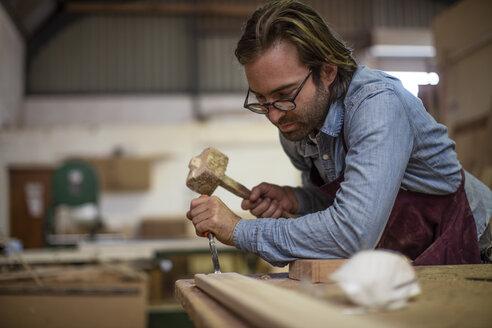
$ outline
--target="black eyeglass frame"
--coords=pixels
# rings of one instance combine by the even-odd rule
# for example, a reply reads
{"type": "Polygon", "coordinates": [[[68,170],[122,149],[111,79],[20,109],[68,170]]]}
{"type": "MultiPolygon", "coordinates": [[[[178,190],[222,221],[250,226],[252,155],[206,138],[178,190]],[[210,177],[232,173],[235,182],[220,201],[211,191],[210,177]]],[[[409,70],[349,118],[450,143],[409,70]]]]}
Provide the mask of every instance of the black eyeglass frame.
{"type": "Polygon", "coordinates": [[[247,94],[244,103],[243,107],[253,112],[260,114],[269,114],[269,106],[273,106],[277,109],[285,111],[290,111],[295,109],[296,105],[295,100],[305,84],[312,73],[310,70],[308,74],[303,81],[299,86],[294,95],[289,99],[279,99],[272,102],[262,103],[247,103],[249,96],[251,90],[248,88],[247,94]],[[292,104],[292,108],[284,109],[286,108],[279,107],[278,102],[289,102],[292,104]],[[253,106],[259,107],[263,107],[265,109],[258,109],[253,106]]]}

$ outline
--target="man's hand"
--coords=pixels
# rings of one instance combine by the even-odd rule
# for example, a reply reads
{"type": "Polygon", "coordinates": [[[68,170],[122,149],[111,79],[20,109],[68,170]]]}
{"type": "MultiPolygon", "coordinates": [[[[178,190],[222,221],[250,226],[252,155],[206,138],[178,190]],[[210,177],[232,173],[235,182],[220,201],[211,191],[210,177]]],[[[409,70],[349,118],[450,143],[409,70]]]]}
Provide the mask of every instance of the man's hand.
{"type": "Polygon", "coordinates": [[[252,189],[250,198],[242,201],[241,206],[244,210],[250,210],[251,213],[257,217],[266,218],[277,218],[281,216],[283,211],[292,213],[296,213],[298,209],[298,201],[292,188],[285,186],[283,187],[267,183],[262,183],[252,189]]]}
{"type": "Polygon", "coordinates": [[[233,232],[236,225],[241,218],[235,214],[216,196],[211,196],[209,197],[201,197],[191,200],[190,209],[186,215],[188,219],[192,221],[195,227],[196,233],[199,236],[203,236],[207,232],[213,232],[218,240],[225,244],[233,246],[233,232]]]}

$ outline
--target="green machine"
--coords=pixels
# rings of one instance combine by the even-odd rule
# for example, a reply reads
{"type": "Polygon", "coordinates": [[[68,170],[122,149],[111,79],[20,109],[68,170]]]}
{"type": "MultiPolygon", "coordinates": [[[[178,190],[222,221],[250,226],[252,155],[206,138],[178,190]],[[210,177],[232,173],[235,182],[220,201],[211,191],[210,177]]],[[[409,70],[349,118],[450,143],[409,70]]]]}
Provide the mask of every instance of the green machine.
{"type": "Polygon", "coordinates": [[[45,218],[44,239],[46,246],[54,246],[58,244],[70,244],[70,239],[65,238],[65,242],[61,242],[63,236],[75,236],[81,232],[87,235],[89,239],[94,238],[96,232],[102,228],[102,221],[100,213],[99,196],[99,179],[97,173],[91,165],[84,160],[76,159],[64,161],[55,171],[52,178],[52,199],[45,218]],[[65,215],[65,219],[60,219],[60,210],[62,207],[66,213],[79,209],[79,212],[84,214],[77,216],[72,215],[65,215]]]}

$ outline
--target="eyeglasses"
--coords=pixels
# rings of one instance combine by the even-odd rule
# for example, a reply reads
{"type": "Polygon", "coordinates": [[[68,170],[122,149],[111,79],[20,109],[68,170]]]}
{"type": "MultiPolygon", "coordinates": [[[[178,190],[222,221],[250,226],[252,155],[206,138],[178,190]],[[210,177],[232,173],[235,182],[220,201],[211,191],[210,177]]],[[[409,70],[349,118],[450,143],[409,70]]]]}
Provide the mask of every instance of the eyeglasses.
{"type": "Polygon", "coordinates": [[[261,114],[265,114],[269,113],[269,107],[273,105],[277,109],[281,110],[286,111],[294,110],[296,107],[296,103],[294,102],[296,98],[302,89],[312,72],[311,70],[298,88],[292,98],[288,99],[280,99],[272,102],[264,103],[248,103],[249,98],[250,94],[250,90],[249,88],[244,102],[244,107],[256,113],[261,114]]]}

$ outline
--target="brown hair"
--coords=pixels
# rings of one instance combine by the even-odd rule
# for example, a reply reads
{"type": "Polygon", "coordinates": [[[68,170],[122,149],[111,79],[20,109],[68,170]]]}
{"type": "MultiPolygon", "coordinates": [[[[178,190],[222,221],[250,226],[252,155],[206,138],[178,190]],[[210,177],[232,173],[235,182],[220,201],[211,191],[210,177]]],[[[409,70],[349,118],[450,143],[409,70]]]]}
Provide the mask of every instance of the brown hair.
{"type": "Polygon", "coordinates": [[[314,83],[319,83],[321,66],[325,63],[338,66],[338,72],[334,81],[330,86],[330,104],[339,97],[344,98],[354,72],[357,68],[357,64],[352,55],[352,51],[344,43],[328,26],[316,11],[310,7],[297,1],[287,0],[271,2],[256,10],[246,24],[241,38],[238,42],[235,54],[241,65],[253,62],[278,41],[282,40],[290,42],[296,46],[301,62],[312,70],[314,83]]]}

